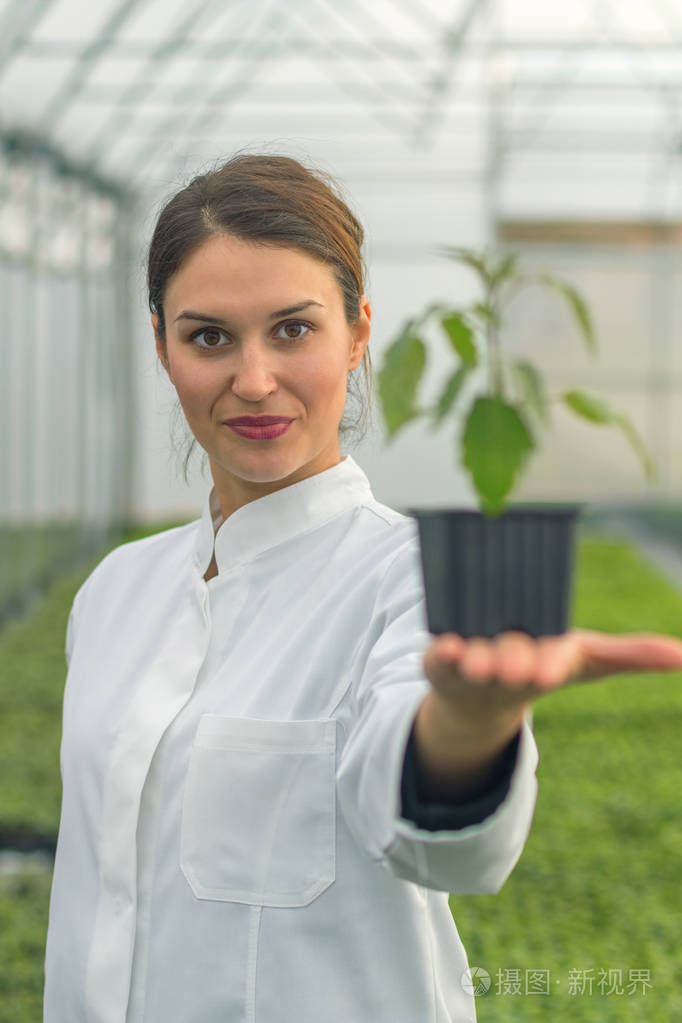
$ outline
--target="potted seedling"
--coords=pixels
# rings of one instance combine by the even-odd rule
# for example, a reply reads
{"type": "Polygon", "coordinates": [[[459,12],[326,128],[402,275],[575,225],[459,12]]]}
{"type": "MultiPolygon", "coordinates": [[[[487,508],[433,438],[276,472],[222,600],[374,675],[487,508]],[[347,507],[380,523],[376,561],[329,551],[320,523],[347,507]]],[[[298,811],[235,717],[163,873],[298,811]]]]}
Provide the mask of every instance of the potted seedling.
{"type": "Polygon", "coordinates": [[[538,369],[526,360],[507,356],[502,347],[508,304],[522,287],[539,286],[553,290],[564,301],[590,356],[596,356],[597,342],[588,303],[573,285],[546,273],[527,273],[520,268],[518,254],[491,247],[481,252],[450,246],[442,252],[475,272],[482,288],[479,300],[458,308],[437,302],[406,322],[386,350],[378,376],[380,405],[389,444],[400,430],[419,417],[426,417],[432,430],[454,422],[459,426],[455,459],[471,477],[480,510],[408,508],[418,523],[428,622],[431,633],[454,632],[466,638],[473,636],[491,637],[510,629],[536,636],[562,634],[569,626],[577,522],[583,506],[573,503],[512,503],[508,502],[540,440],[541,430],[550,423],[550,404],[556,401],[589,423],[620,427],[651,480],[656,470],[630,420],[595,397],[574,389],[550,397],[538,369]],[[421,336],[424,327],[435,320],[456,361],[433,405],[421,407],[416,396],[427,361],[427,348],[421,336]],[[485,370],[487,393],[465,397],[467,379],[480,367],[485,370]]]}

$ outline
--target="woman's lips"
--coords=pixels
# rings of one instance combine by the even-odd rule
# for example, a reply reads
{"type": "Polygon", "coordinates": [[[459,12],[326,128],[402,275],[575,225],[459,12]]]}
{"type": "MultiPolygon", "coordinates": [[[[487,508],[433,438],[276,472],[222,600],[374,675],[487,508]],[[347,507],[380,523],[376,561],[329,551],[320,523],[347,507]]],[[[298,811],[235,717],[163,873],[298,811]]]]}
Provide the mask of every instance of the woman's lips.
{"type": "Polygon", "coordinates": [[[282,435],[289,429],[291,422],[286,422],[260,427],[236,425],[228,423],[225,424],[236,433],[247,438],[263,440],[268,439],[273,439],[282,435]]]}

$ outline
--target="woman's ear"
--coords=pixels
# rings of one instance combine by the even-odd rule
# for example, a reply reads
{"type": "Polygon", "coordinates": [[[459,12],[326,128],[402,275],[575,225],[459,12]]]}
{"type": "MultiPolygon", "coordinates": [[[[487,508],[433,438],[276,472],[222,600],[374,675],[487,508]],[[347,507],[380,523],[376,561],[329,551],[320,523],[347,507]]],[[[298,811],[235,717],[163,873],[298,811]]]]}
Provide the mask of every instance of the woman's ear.
{"type": "Polygon", "coordinates": [[[154,335],[157,354],[165,369],[172,383],[172,378],[169,365],[165,343],[159,331],[159,317],[157,313],[154,313],[151,318],[154,335]]]}
{"type": "Polygon", "coordinates": [[[371,309],[370,304],[365,295],[360,298],[360,313],[358,321],[354,324],[352,329],[353,339],[350,355],[348,370],[354,370],[361,362],[369,342],[371,329],[370,325],[371,317],[371,309]]]}

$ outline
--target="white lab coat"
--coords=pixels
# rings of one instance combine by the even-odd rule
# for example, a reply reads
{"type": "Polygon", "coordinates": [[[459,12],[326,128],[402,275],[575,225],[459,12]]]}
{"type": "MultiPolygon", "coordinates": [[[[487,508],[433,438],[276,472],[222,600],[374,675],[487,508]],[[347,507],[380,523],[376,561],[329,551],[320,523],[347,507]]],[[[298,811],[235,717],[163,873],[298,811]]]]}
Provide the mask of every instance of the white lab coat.
{"type": "Polygon", "coordinates": [[[460,983],[468,961],[450,912],[447,893],[494,893],[502,886],[521,854],[535,808],[537,750],[528,721],[524,724],[510,791],[497,810],[479,824],[452,831],[428,831],[401,817],[400,784],[403,757],[412,722],[429,685],[423,674],[422,655],[428,643],[416,521],[376,501],[364,472],[349,455],[330,469],[243,506],[222,523],[214,488],[207,497],[200,520],[119,546],[103,559],[77,592],[67,625],[67,673],[60,758],[63,796],[46,946],[45,1023],[423,1023],[475,1021],[474,999],[460,983]],[[203,580],[215,547],[219,576],[203,580]]]}

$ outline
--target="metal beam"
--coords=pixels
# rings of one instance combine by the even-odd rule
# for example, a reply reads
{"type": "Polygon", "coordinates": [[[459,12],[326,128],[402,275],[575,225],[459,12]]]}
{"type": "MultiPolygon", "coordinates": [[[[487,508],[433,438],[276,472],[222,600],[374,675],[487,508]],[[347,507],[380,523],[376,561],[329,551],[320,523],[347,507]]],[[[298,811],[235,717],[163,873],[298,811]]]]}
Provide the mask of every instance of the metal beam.
{"type": "MultiPolygon", "coordinates": [[[[249,88],[256,69],[250,67],[248,76],[234,76],[226,85],[222,84],[202,99],[202,112],[187,125],[186,111],[182,116],[183,137],[198,133],[210,127],[213,133],[216,129],[214,103],[219,102],[223,111],[239,97],[243,95],[249,88]]],[[[133,154],[132,162],[136,169],[135,181],[145,174],[147,165],[150,159],[158,154],[158,139],[148,139],[145,146],[133,154]]],[[[376,95],[371,86],[356,85],[350,90],[365,103],[372,102],[376,95]]],[[[290,21],[298,21],[307,32],[315,31],[302,12],[292,7],[287,10],[290,21]]],[[[172,116],[164,122],[162,133],[169,137],[173,135],[174,129],[180,119],[172,116]]],[[[390,115],[378,114],[371,110],[379,119],[390,122],[390,130],[396,131],[395,119],[390,115]]],[[[273,42],[281,38],[279,21],[273,42]]],[[[263,49],[267,51],[273,48],[271,44],[263,49]]],[[[398,119],[401,131],[403,126],[398,119]]]]}
{"type": "Polygon", "coordinates": [[[65,81],[44,112],[39,124],[39,131],[49,135],[64,115],[70,103],[85,83],[94,63],[111,44],[114,35],[134,11],[150,0],[121,0],[114,12],[106,22],[101,31],[93,39],[80,56],[79,60],[72,68],[65,81]]]}
{"type": "Polygon", "coordinates": [[[0,78],[7,72],[12,62],[26,49],[31,33],[55,0],[30,0],[26,4],[11,3],[0,23],[0,78]]]}
{"type": "MultiPolygon", "coordinates": [[[[331,43],[318,43],[313,55],[313,59],[337,87],[342,87],[345,93],[367,105],[372,117],[377,120],[392,133],[396,133],[403,137],[409,129],[409,120],[400,114],[396,115],[391,112],[379,111],[373,105],[377,97],[377,91],[370,67],[369,73],[370,83],[347,81],[340,83],[335,68],[327,59],[333,51],[331,43]]],[[[292,17],[301,23],[304,30],[309,31],[309,26],[296,10],[292,7],[291,12],[292,17]]],[[[380,89],[378,91],[380,96],[388,95],[393,106],[398,102],[394,92],[390,93],[380,89]]],[[[357,70],[357,59],[354,64],[354,70],[357,70]]]]}
{"type": "MultiPolygon", "coordinates": [[[[601,54],[643,52],[650,54],[677,56],[682,54],[682,42],[657,40],[634,42],[631,37],[613,38],[609,40],[562,40],[549,37],[545,41],[519,38],[469,46],[460,55],[460,59],[479,60],[491,53],[524,53],[549,55],[559,53],[601,54]]],[[[243,49],[239,59],[261,61],[278,59],[284,51],[299,55],[309,55],[317,49],[318,43],[313,37],[299,37],[287,39],[286,47],[275,51],[260,41],[247,40],[221,37],[210,42],[186,41],[183,55],[219,61],[227,48],[238,46],[243,49]]],[[[14,46],[27,56],[34,58],[71,58],[77,61],[85,60],[82,41],[56,40],[32,40],[23,32],[17,35],[14,46]]],[[[366,42],[380,51],[402,61],[426,63],[433,59],[433,54],[421,49],[416,49],[412,43],[383,36],[368,36],[366,42]]],[[[116,58],[152,59],[159,40],[111,40],[107,48],[109,55],[116,58]]],[[[338,53],[339,59],[358,53],[355,41],[343,37],[326,39],[326,44],[338,53]]],[[[47,8],[56,0],[36,0],[47,8]]]]}
{"type": "MultiPolygon", "coordinates": [[[[328,0],[314,0],[321,6],[342,26],[350,28],[357,36],[354,56],[357,60],[364,53],[369,61],[372,69],[371,80],[375,82],[375,70],[377,58],[391,64],[398,72],[401,77],[406,78],[411,88],[423,93],[423,86],[421,81],[415,81],[414,77],[407,69],[404,61],[394,56],[383,46],[368,39],[363,29],[359,29],[353,20],[339,14],[328,0]]],[[[371,17],[371,7],[368,3],[364,8],[361,15],[363,24],[369,28],[373,25],[380,32],[386,28],[371,17]]],[[[409,42],[408,47],[412,56],[419,53],[419,49],[409,42]]]]}
{"type": "Polygon", "coordinates": [[[67,156],[44,137],[28,133],[0,131],[0,147],[6,151],[10,158],[24,158],[32,161],[46,159],[56,174],[75,179],[83,183],[92,189],[115,199],[121,199],[128,193],[122,184],[99,174],[91,168],[67,156]]]}
{"type": "MultiPolygon", "coordinates": [[[[591,153],[599,157],[610,152],[614,155],[624,152],[638,154],[651,160],[667,157],[669,153],[680,155],[679,135],[673,131],[652,136],[648,128],[637,131],[599,129],[594,127],[588,132],[579,124],[571,132],[562,128],[543,137],[543,144],[529,151],[527,136],[520,131],[505,134],[505,144],[509,150],[523,151],[541,158],[551,158],[553,153],[591,153]]],[[[244,114],[228,123],[217,122],[212,118],[210,135],[205,126],[197,126],[181,133],[184,141],[191,142],[212,138],[218,141],[225,135],[248,136],[250,127],[256,123],[253,115],[244,114]]],[[[368,135],[356,115],[348,114],[334,121],[334,141],[356,139],[358,143],[368,135]]],[[[127,134],[154,143],[157,151],[168,134],[160,128],[155,118],[147,118],[130,127],[127,134]]],[[[328,116],[320,114],[316,116],[304,116],[288,133],[300,134],[304,129],[309,137],[315,135],[328,140],[328,116]]],[[[449,137],[460,144],[480,138],[479,128],[463,128],[449,137]]]]}
{"type": "MultiPolygon", "coordinates": [[[[364,167],[346,168],[341,164],[337,172],[352,188],[357,185],[368,186],[376,186],[378,190],[384,193],[393,186],[412,187],[421,192],[426,185],[432,190],[456,191],[460,192],[467,186],[479,193],[483,169],[479,167],[468,169],[449,166],[442,170],[426,171],[419,169],[397,173],[395,167],[388,167],[386,171],[368,170],[364,167]]],[[[177,161],[170,169],[180,173],[184,168],[184,163],[177,161]]],[[[168,169],[164,167],[164,177],[169,178],[168,169]]]]}
{"type": "MultiPolygon", "coordinates": [[[[139,185],[151,177],[146,173],[149,162],[147,156],[158,152],[158,140],[151,140],[142,155],[138,150],[133,156],[133,163],[136,168],[134,182],[139,185]],[[142,160],[140,165],[140,156],[142,160]]],[[[216,99],[228,101],[234,99],[236,95],[240,95],[250,83],[238,82],[234,80],[226,88],[222,86],[211,95],[204,99],[204,106],[209,107],[216,99]]],[[[185,116],[183,131],[183,138],[210,125],[215,134],[215,114],[208,108],[204,114],[187,125],[185,116]]],[[[347,90],[353,93],[364,101],[368,99],[367,92],[364,88],[353,84],[347,90]]],[[[289,9],[289,13],[296,20],[302,21],[306,31],[313,31],[300,12],[289,9]]],[[[165,122],[161,131],[167,138],[169,132],[177,121],[176,117],[165,122]]],[[[389,121],[391,132],[396,130],[395,120],[389,115],[385,119],[389,121]]],[[[380,120],[384,119],[382,115],[372,111],[380,120]]],[[[400,129],[404,126],[398,121],[400,129]]],[[[182,165],[177,164],[184,169],[184,159],[182,165]]]]}
{"type": "Polygon", "coordinates": [[[618,52],[636,52],[643,51],[659,54],[679,54],[682,50],[682,43],[656,40],[636,42],[630,37],[613,37],[609,39],[592,40],[574,39],[563,40],[548,38],[545,42],[534,39],[507,39],[492,44],[492,52],[522,52],[547,54],[560,53],[600,54],[618,52]]]}
{"type": "Polygon", "coordinates": [[[675,137],[672,133],[653,137],[649,129],[640,132],[614,131],[595,129],[588,132],[579,127],[574,131],[568,131],[563,128],[544,135],[544,144],[529,153],[528,138],[524,130],[508,131],[505,137],[506,146],[509,150],[524,151],[529,155],[545,157],[555,154],[587,154],[602,155],[627,153],[653,159],[667,154],[670,149],[670,143],[675,137]]]}
{"type": "MultiPolygon", "coordinates": [[[[632,93],[652,92],[662,88],[668,89],[682,86],[682,65],[676,78],[666,74],[664,80],[651,77],[644,82],[634,80],[632,75],[620,81],[589,78],[582,74],[580,79],[571,83],[570,87],[572,95],[579,94],[602,93],[612,92],[608,100],[615,103],[623,102],[630,104],[633,99],[632,93]]],[[[525,80],[515,77],[513,83],[513,92],[519,92],[551,89],[565,80],[563,76],[557,75],[525,80]]],[[[465,88],[458,90],[458,95],[476,91],[465,88]]]]}
{"type": "MultiPolygon", "coordinates": [[[[209,120],[214,120],[215,115],[212,109],[205,110],[215,100],[222,100],[226,103],[247,91],[257,70],[257,66],[252,66],[247,76],[232,75],[227,83],[222,82],[206,93],[203,82],[187,91],[184,85],[177,94],[184,97],[188,92],[201,97],[201,112],[188,123],[186,111],[165,118],[161,126],[161,132],[168,140],[176,137],[179,127],[183,135],[194,130],[209,120]]],[[[264,30],[258,18],[249,25],[249,33],[259,32],[262,39],[270,41],[270,45],[276,44],[282,30],[283,18],[279,12],[273,13],[266,7],[266,22],[264,30]]],[[[132,163],[135,170],[133,180],[137,183],[144,174],[150,161],[158,157],[159,147],[157,138],[148,140],[132,154],[132,163]]],[[[232,53],[223,53],[224,63],[231,68],[228,58],[236,55],[238,49],[234,48],[232,53]]]]}
{"type": "MultiPolygon", "coordinates": [[[[323,112],[308,113],[300,110],[287,116],[273,109],[252,111],[241,106],[238,113],[227,112],[221,117],[221,104],[205,113],[201,119],[183,129],[181,135],[183,141],[212,137],[217,141],[225,137],[256,135],[304,135],[308,138],[317,135],[333,144],[341,133],[346,139],[350,134],[358,140],[367,139],[367,127],[364,107],[361,112],[346,111],[334,115],[334,133],[330,136],[330,114],[323,112]]],[[[159,116],[148,113],[131,121],[117,136],[117,140],[135,138],[155,143],[157,153],[162,151],[162,141],[168,139],[168,133],[159,123],[159,116]]],[[[456,138],[459,143],[463,140],[480,138],[480,128],[472,120],[452,132],[451,138],[456,138]]]]}
{"type": "MultiPolygon", "coordinates": [[[[111,105],[121,107],[132,105],[162,107],[190,106],[204,100],[192,92],[182,96],[153,95],[159,81],[147,78],[141,80],[136,88],[140,95],[132,96],[132,89],[121,90],[120,85],[106,84],[91,87],[79,98],[79,102],[88,106],[111,105]]],[[[318,84],[282,85],[278,83],[272,96],[259,99],[253,103],[267,104],[271,112],[274,98],[278,105],[297,105],[312,109],[343,101],[345,97],[337,92],[330,92],[322,97],[317,91],[311,97],[311,90],[318,90],[318,84]]],[[[419,103],[421,98],[408,88],[397,91],[394,82],[385,78],[374,83],[379,91],[374,95],[374,101],[395,104],[397,99],[402,106],[419,103]]],[[[340,90],[357,85],[357,81],[350,79],[340,79],[334,83],[340,90]]],[[[463,89],[465,99],[480,95],[481,90],[463,89]]],[[[219,105],[215,98],[206,105],[219,105]]],[[[456,100],[463,94],[458,90],[456,100]]]]}
{"type": "Polygon", "coordinates": [[[415,2],[415,0],[388,0],[394,8],[399,9],[409,18],[421,28],[425,28],[432,33],[438,33],[442,28],[442,22],[435,16],[431,10],[421,3],[415,2]]]}
{"type": "MultiPolygon", "coordinates": [[[[633,94],[657,93],[662,90],[669,94],[677,89],[682,89],[682,72],[675,78],[666,75],[665,82],[652,81],[645,84],[630,79],[619,83],[597,79],[586,80],[584,76],[570,85],[572,102],[601,102],[607,98],[609,105],[633,104],[633,94]]],[[[156,80],[149,78],[139,81],[140,97],[133,99],[128,96],[128,90],[121,91],[120,84],[104,84],[91,86],[79,99],[80,103],[93,106],[104,105],[124,106],[132,104],[163,106],[191,105],[199,99],[195,94],[171,99],[164,95],[151,95],[158,85],[156,80]]],[[[302,84],[277,86],[276,97],[278,103],[311,106],[311,86],[302,84]]],[[[479,105],[486,102],[481,86],[461,85],[450,97],[450,102],[465,105],[479,105]]],[[[558,83],[556,78],[547,77],[530,81],[514,80],[514,94],[521,94],[526,90],[551,89],[558,83]]],[[[326,105],[330,103],[342,101],[344,97],[335,92],[323,97],[315,96],[315,103],[326,105]]],[[[400,93],[400,103],[407,104],[419,102],[419,97],[413,96],[407,90],[400,93]]],[[[387,78],[375,84],[383,86],[387,103],[395,101],[387,92],[394,85],[387,78]]],[[[355,84],[351,79],[334,81],[340,90],[355,84]]],[[[271,103],[270,99],[261,99],[262,103],[271,103]]],[[[380,101],[377,94],[376,102],[380,101]]]]}
{"type": "MultiPolygon", "coordinates": [[[[134,106],[139,110],[141,100],[157,86],[157,82],[148,82],[146,78],[146,67],[142,67],[137,75],[119,97],[119,104],[121,108],[106,119],[88,145],[85,155],[86,161],[96,163],[104,154],[111,139],[116,138],[124,131],[134,115],[124,107],[134,106]]],[[[214,17],[224,15],[224,0],[204,0],[197,6],[192,8],[188,14],[178,22],[170,35],[162,40],[150,56],[149,61],[167,59],[183,45],[189,30],[205,20],[204,16],[213,13],[214,17]]]]}
{"type": "Polygon", "coordinates": [[[483,12],[492,0],[469,0],[466,9],[443,35],[441,42],[444,53],[440,69],[432,74],[430,86],[424,102],[421,119],[416,128],[414,138],[415,143],[423,143],[428,133],[433,131],[442,115],[443,105],[458,58],[461,54],[466,37],[476,17],[483,12]]]}
{"type": "MultiPolygon", "coordinates": [[[[682,129],[682,123],[680,117],[680,95],[668,78],[663,81],[651,73],[651,68],[647,60],[640,63],[634,62],[634,53],[629,55],[632,74],[644,87],[656,93],[661,104],[665,110],[672,130],[679,136],[682,129]]],[[[680,42],[679,35],[676,35],[670,23],[669,11],[662,6],[660,0],[652,0],[653,11],[658,14],[659,19],[676,42],[680,42]]],[[[644,55],[645,51],[643,45],[639,55],[644,55]]],[[[613,4],[610,9],[613,13],[613,4]]]]}
{"type": "MultiPolygon", "coordinates": [[[[285,52],[294,55],[309,55],[317,49],[317,40],[310,36],[291,37],[274,49],[258,39],[226,37],[222,36],[209,42],[185,40],[184,56],[203,58],[207,60],[221,60],[226,48],[239,48],[240,59],[266,62],[277,59],[285,52]]],[[[26,55],[36,58],[71,58],[75,60],[83,60],[83,44],[75,41],[53,40],[31,40],[25,37],[21,41],[26,55]]],[[[417,49],[410,42],[387,38],[381,34],[365,37],[365,44],[379,52],[393,56],[397,59],[421,63],[429,59],[429,55],[417,49]]],[[[147,40],[112,40],[109,49],[110,55],[118,58],[153,59],[159,41],[147,40]]],[[[357,43],[347,37],[327,38],[327,43],[337,51],[340,57],[357,55],[357,43]]]]}
{"type": "MultiPolygon", "coordinates": [[[[551,117],[555,105],[559,97],[576,78],[581,69],[579,60],[565,65],[560,74],[557,75],[551,87],[536,88],[530,110],[525,111],[524,123],[514,131],[514,139],[524,139],[527,148],[541,132],[544,126],[551,117]]],[[[598,32],[610,32],[615,10],[609,0],[600,0],[600,2],[593,2],[591,10],[598,32]]],[[[500,128],[503,150],[506,125],[501,117],[500,128]]],[[[562,47],[561,56],[565,56],[570,51],[562,47]]],[[[518,149],[524,147],[520,143],[514,147],[518,149]]],[[[511,141],[512,136],[509,132],[507,136],[511,141]]]]}
{"type": "Polygon", "coordinates": [[[551,117],[557,101],[561,93],[567,89],[581,69],[575,65],[571,65],[564,69],[563,75],[556,77],[550,86],[546,86],[534,89],[534,95],[529,101],[531,109],[525,108],[523,123],[511,133],[505,124],[500,125],[502,135],[506,135],[507,139],[525,140],[517,142],[516,148],[529,147],[535,138],[539,136],[547,122],[551,117]]]}
{"type": "MultiPolygon", "coordinates": [[[[653,198],[664,201],[672,171],[676,169],[679,162],[680,144],[682,137],[682,121],[680,115],[680,90],[671,88],[668,80],[664,82],[652,75],[648,62],[635,62],[633,53],[630,57],[630,65],[634,77],[640,80],[641,84],[657,93],[659,101],[665,110],[670,128],[670,134],[667,149],[668,158],[664,169],[656,165],[655,160],[651,161],[644,190],[644,201],[650,204],[653,198]]],[[[679,32],[671,24],[669,10],[658,0],[652,0],[652,7],[659,20],[675,42],[679,42],[679,32]]],[[[609,7],[613,14],[613,3],[609,7]]]]}

